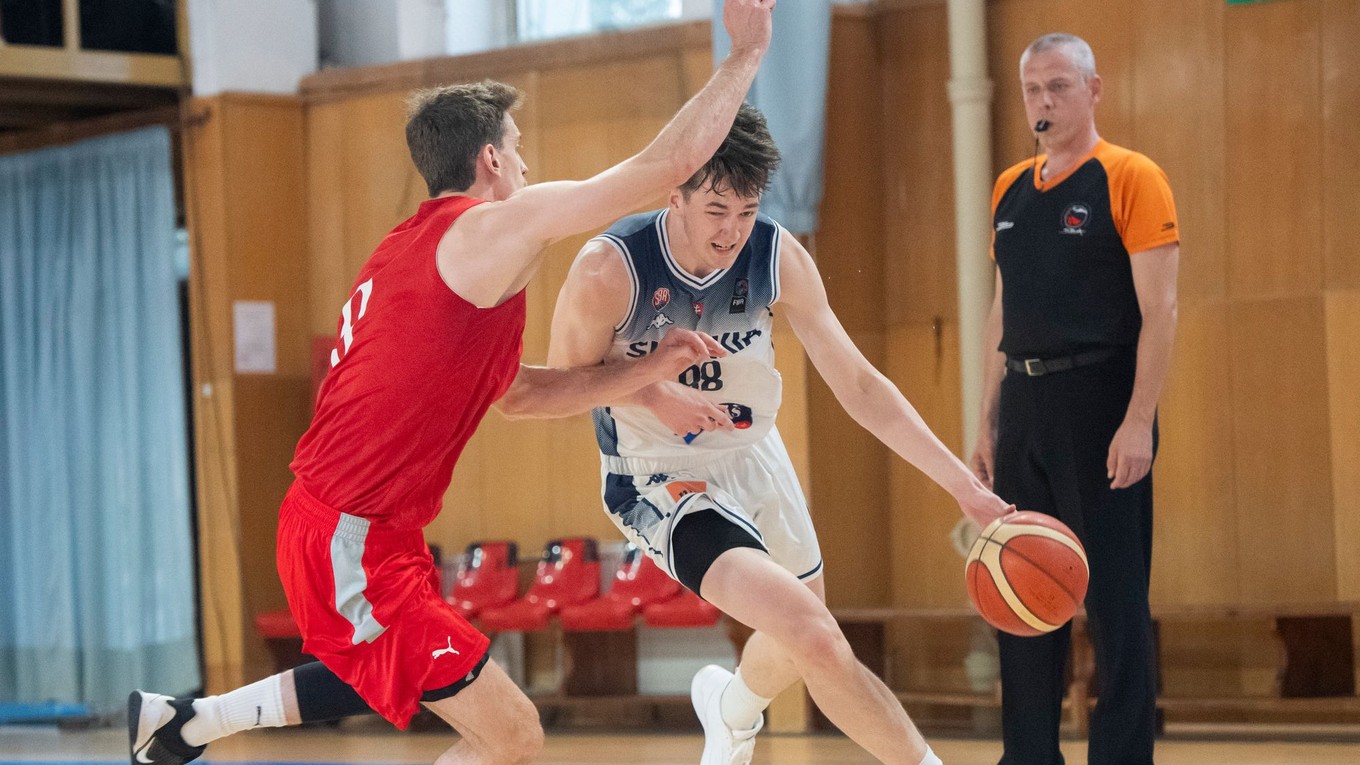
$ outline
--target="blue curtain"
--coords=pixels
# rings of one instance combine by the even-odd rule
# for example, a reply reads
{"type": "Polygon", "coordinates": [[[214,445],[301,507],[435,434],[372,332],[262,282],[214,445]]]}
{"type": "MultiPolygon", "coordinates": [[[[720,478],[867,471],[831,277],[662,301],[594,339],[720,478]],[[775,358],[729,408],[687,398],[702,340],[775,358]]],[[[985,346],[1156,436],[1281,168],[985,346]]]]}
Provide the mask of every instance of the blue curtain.
{"type": "Polygon", "coordinates": [[[134,686],[178,693],[199,687],[184,385],[175,261],[176,228],[169,134],[161,127],[0,159],[0,703],[81,703],[100,713],[119,709],[134,686]]]}
{"type": "MultiPolygon", "coordinates": [[[[762,203],[762,211],[796,233],[811,233],[817,231],[823,190],[823,159],[831,15],[831,0],[798,0],[778,3],[773,14],[773,40],[746,100],[765,114],[773,137],[781,152],[782,162],[762,203]]],[[[715,0],[712,25],[714,61],[721,61],[730,50],[731,42],[722,24],[722,0],[715,0]]]]}

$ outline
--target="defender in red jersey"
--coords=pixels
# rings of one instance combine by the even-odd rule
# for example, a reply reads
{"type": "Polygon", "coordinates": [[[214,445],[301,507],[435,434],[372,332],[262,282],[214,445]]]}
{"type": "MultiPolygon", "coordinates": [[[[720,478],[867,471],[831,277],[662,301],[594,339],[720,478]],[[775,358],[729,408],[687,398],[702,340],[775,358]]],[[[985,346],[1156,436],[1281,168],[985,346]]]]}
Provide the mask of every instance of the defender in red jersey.
{"type": "MultiPolygon", "coordinates": [[[[463,735],[439,760],[440,765],[530,762],[542,746],[542,732],[532,703],[486,655],[487,640],[442,600],[422,529],[438,512],[459,454],[493,403],[511,418],[573,415],[677,374],[698,361],[725,353],[712,338],[692,332],[672,332],[645,361],[566,370],[520,365],[525,312],[524,288],[536,273],[544,247],[567,236],[601,226],[680,183],[707,161],[724,138],[769,43],[774,0],[725,0],[723,22],[732,40],[732,52],[702,89],[642,152],[590,179],[527,185],[513,111],[521,98],[513,87],[491,81],[418,93],[407,126],[407,146],[433,197],[385,238],[361,271],[340,318],[335,348],[312,425],[299,443],[292,466],[297,479],[282,503],[277,560],[288,600],[314,662],[219,696],[184,700],[135,690],[128,699],[131,764],[180,765],[199,756],[208,742],[241,730],[331,719],[374,710],[403,728],[422,702],[463,735]]],[[[712,427],[731,427],[716,416],[712,427]]]]}

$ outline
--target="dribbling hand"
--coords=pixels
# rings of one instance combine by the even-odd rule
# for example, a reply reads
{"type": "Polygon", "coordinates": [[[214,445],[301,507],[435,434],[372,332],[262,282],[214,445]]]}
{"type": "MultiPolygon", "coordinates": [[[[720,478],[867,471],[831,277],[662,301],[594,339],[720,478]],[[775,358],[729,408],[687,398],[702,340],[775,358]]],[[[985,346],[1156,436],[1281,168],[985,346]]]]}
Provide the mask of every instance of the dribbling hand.
{"type": "Polygon", "coordinates": [[[961,497],[956,497],[962,513],[981,528],[985,528],[993,521],[1002,516],[1015,511],[1016,507],[1007,503],[989,490],[977,484],[974,489],[961,497]]]}

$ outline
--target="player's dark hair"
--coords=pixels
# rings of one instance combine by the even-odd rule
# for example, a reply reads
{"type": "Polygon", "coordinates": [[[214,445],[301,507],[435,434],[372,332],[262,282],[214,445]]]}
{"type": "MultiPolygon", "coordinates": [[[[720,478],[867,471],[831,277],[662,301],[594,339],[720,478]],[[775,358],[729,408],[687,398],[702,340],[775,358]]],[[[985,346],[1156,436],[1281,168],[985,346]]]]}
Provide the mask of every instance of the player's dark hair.
{"type": "Polygon", "coordinates": [[[727,136],[712,158],[687,181],[679,187],[686,199],[695,191],[707,187],[717,192],[733,191],[739,197],[758,197],[768,188],[771,176],[780,163],[780,155],[761,112],[749,104],[743,103],[727,136]]]}
{"type": "Polygon", "coordinates": [[[414,92],[408,102],[407,143],[413,162],[424,180],[432,197],[447,191],[461,192],[471,187],[475,180],[476,156],[488,143],[500,149],[505,132],[504,116],[521,104],[522,94],[512,86],[491,79],[480,82],[439,87],[414,92]]]}

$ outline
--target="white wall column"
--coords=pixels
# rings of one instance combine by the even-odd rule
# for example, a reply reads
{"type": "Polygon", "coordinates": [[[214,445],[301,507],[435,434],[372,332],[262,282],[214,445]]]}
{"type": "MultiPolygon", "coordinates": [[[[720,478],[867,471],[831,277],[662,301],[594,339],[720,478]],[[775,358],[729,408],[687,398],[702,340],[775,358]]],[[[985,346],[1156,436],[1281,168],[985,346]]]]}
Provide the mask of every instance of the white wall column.
{"type": "Polygon", "coordinates": [[[301,79],[317,70],[317,8],[315,0],[188,0],[187,6],[194,95],[206,96],[229,91],[295,94],[301,79]]]}
{"type": "Polygon", "coordinates": [[[952,106],[955,197],[956,245],[963,427],[965,460],[971,453],[978,433],[983,374],[983,332],[993,293],[993,267],[987,255],[991,240],[990,199],[993,177],[991,163],[991,105],[993,86],[987,74],[985,0],[948,0],[948,20],[951,68],[949,95],[952,106]]]}

